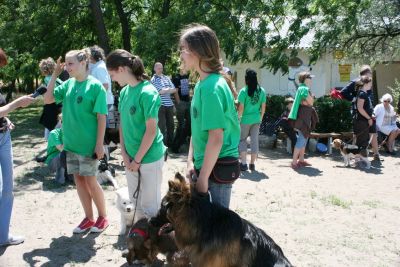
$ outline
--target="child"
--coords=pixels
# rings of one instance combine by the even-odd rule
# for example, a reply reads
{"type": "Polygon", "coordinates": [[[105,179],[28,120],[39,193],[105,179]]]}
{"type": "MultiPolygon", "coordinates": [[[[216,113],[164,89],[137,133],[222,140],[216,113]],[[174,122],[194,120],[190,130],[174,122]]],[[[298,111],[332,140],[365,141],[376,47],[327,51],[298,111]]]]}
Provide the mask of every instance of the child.
{"type": "Polygon", "coordinates": [[[161,193],[162,171],[164,155],[166,148],[163,143],[163,137],[157,125],[158,118],[158,114],[161,104],[161,99],[155,87],[150,83],[147,75],[145,75],[143,63],[139,57],[135,56],[124,50],[118,49],[109,54],[106,60],[106,64],[112,80],[124,87],[120,93],[119,105],[118,109],[121,117],[120,124],[120,137],[121,151],[125,167],[129,193],[130,198],[135,202],[134,198],[135,190],[140,188],[136,201],[137,207],[135,219],[136,221],[144,216],[155,216],[161,204],[161,193]]]}
{"type": "Polygon", "coordinates": [[[65,161],[61,159],[65,156],[65,152],[63,149],[63,142],[61,124],[61,113],[59,116],[59,122],[60,124],[56,126],[56,128],[49,133],[47,147],[47,155],[45,163],[47,164],[52,172],[56,172],[55,181],[61,184],[65,184],[65,169],[66,171],[65,161]]]}
{"type": "Polygon", "coordinates": [[[240,136],[240,128],[237,114],[234,103],[234,98],[229,86],[221,73],[223,68],[220,53],[219,43],[215,32],[205,25],[194,24],[183,30],[180,39],[180,55],[184,69],[188,71],[192,70],[197,72],[200,77],[200,81],[196,84],[191,106],[192,135],[189,149],[187,166],[188,170],[187,174],[188,178],[198,173],[196,188],[198,192],[205,193],[209,190],[213,201],[225,207],[229,208],[232,183],[224,184],[209,178],[219,159],[228,158],[232,161],[236,161],[237,165],[231,165],[232,169],[231,173],[238,169],[239,164],[238,159],[239,154],[238,147],[240,136]]]}
{"type": "Polygon", "coordinates": [[[74,174],[74,178],[78,193],[85,215],[84,219],[72,232],[76,234],[85,232],[90,229],[90,232],[103,232],[109,225],[106,215],[106,210],[103,190],[96,180],[96,175],[98,160],[104,157],[104,153],[103,144],[106,122],[107,107],[106,102],[106,91],[100,82],[88,74],[89,56],[84,50],[72,50],[67,53],[65,57],[65,64],[68,72],[72,78],[55,88],[54,87],[57,76],[61,73],[64,65],[59,58],[46,92],[44,96],[45,103],[51,103],[55,101],[63,104],[63,133],[64,149],[67,154],[67,169],[69,174],[74,174]],[[92,202],[96,204],[99,217],[95,223],[92,207],[92,202]]]}

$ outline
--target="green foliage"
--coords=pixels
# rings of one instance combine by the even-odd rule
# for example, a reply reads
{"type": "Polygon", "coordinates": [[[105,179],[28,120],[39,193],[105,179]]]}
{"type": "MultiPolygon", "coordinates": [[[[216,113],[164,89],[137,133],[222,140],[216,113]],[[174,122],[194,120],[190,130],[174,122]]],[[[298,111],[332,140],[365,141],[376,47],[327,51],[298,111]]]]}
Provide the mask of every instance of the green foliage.
{"type": "Polygon", "coordinates": [[[350,111],[351,103],[346,100],[334,99],[328,96],[323,97],[319,98],[314,102],[314,106],[316,110],[319,117],[319,122],[316,127],[316,132],[336,132],[336,133],[352,131],[352,119],[350,111]]]}
{"type": "MultiPolygon", "coordinates": [[[[391,96],[392,94],[393,100],[392,105],[396,108],[397,107],[397,103],[399,103],[400,99],[400,81],[397,79],[396,78],[394,87],[389,87],[389,88],[391,92],[391,96]]],[[[399,112],[400,112],[400,110],[396,111],[399,112]]]]}
{"type": "Polygon", "coordinates": [[[265,115],[268,121],[274,121],[280,117],[283,112],[284,112],[286,107],[285,106],[284,99],[285,101],[285,96],[275,95],[267,95],[266,110],[265,115]]]}

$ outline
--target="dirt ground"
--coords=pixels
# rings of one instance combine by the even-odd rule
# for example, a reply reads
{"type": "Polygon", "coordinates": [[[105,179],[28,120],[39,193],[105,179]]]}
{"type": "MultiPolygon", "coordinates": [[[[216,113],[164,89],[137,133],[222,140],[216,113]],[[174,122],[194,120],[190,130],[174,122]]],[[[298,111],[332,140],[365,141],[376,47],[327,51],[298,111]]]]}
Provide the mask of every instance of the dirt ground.
{"type": "MultiPolygon", "coordinates": [[[[276,150],[262,150],[256,165],[257,171],[253,173],[247,172],[242,174],[233,187],[231,208],[247,219],[266,231],[281,247],[289,260],[296,266],[400,266],[400,161],[399,156],[394,157],[384,156],[385,161],[380,165],[373,163],[373,168],[367,171],[355,168],[344,168],[340,155],[336,151],[331,157],[314,154],[309,155],[309,160],[314,166],[295,171],[289,167],[290,160],[281,143],[276,150]]],[[[11,229],[12,233],[25,235],[26,241],[21,245],[0,249],[0,266],[128,266],[125,259],[121,257],[121,251],[125,246],[124,238],[119,236],[119,215],[114,205],[115,189],[111,186],[104,186],[109,217],[111,225],[103,234],[72,235],[72,230],[83,217],[83,212],[79,202],[76,190],[73,185],[61,186],[56,184],[46,167],[35,162],[33,158],[44,151],[45,144],[41,137],[41,130],[28,128],[13,136],[15,173],[15,198],[11,229]]],[[[167,189],[167,181],[177,171],[184,172],[186,161],[186,154],[172,154],[164,168],[163,191],[167,189]]],[[[119,151],[117,150],[111,163],[117,170],[117,180],[122,185],[126,184],[124,173],[120,165],[119,151]]]]}

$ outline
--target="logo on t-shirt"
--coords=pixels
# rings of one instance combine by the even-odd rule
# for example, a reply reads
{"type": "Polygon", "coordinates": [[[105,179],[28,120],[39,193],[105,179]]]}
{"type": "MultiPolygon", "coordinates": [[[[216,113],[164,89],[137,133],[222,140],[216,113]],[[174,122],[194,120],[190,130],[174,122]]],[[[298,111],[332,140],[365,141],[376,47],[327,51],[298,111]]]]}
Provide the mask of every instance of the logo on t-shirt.
{"type": "Polygon", "coordinates": [[[130,109],[130,114],[133,115],[134,115],[136,111],[136,107],[135,106],[131,106],[130,109]]]}
{"type": "Polygon", "coordinates": [[[82,102],[83,98],[82,96],[78,96],[77,99],[77,103],[80,104],[82,102]]]}

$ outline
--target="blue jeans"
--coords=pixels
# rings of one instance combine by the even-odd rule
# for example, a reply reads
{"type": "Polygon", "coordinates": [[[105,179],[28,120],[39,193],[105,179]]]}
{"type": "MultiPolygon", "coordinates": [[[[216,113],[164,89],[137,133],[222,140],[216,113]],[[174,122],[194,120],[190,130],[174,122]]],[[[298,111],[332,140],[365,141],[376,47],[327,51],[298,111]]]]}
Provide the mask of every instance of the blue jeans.
{"type": "Polygon", "coordinates": [[[0,133],[0,170],[1,168],[0,177],[0,243],[4,243],[8,240],[9,236],[9,228],[12,210],[14,197],[13,192],[13,156],[12,149],[10,132],[8,131],[4,133],[0,133]]]}
{"type": "Polygon", "coordinates": [[[211,195],[213,203],[217,203],[224,207],[229,208],[230,201],[231,195],[232,184],[222,184],[216,183],[211,180],[209,180],[209,191],[211,195]]]}

